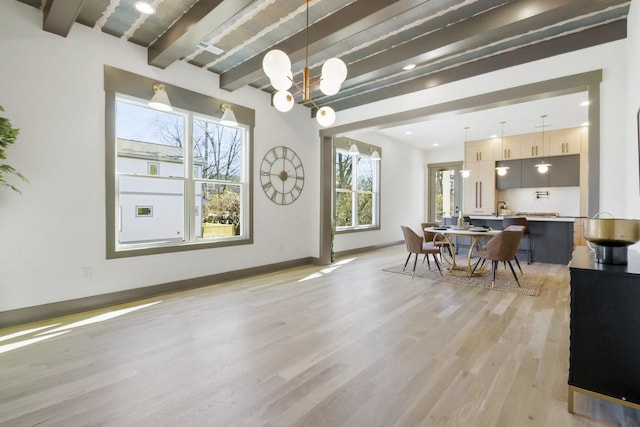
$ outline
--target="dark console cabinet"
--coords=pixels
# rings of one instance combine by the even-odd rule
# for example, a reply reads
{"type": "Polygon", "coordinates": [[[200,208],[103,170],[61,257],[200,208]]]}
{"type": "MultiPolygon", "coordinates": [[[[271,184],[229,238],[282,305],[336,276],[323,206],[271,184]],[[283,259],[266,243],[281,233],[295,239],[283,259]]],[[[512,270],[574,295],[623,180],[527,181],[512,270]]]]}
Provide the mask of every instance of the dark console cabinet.
{"type": "Polygon", "coordinates": [[[629,254],[629,265],[610,265],[595,263],[594,254],[583,247],[578,247],[570,264],[571,288],[570,346],[569,391],[569,411],[573,413],[573,392],[580,392],[636,408],[640,408],[640,260],[629,254]]]}

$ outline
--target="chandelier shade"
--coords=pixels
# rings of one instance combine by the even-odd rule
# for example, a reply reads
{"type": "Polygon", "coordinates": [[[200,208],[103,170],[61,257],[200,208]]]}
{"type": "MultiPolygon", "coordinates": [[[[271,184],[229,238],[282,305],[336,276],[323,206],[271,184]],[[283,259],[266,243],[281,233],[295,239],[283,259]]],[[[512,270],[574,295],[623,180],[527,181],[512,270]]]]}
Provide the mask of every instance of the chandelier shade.
{"type": "Polygon", "coordinates": [[[319,109],[317,113],[316,118],[319,124],[323,126],[329,126],[335,122],[336,114],[332,107],[324,106],[319,109]]]}
{"type": "Polygon", "coordinates": [[[293,96],[287,91],[277,91],[273,97],[273,104],[276,109],[281,112],[285,112],[290,111],[293,107],[294,103],[293,96]]]}
{"type": "Polygon", "coordinates": [[[280,50],[275,49],[268,52],[263,59],[263,69],[267,75],[271,79],[282,76],[285,76],[291,69],[291,63],[289,58],[284,52],[280,50]]]}

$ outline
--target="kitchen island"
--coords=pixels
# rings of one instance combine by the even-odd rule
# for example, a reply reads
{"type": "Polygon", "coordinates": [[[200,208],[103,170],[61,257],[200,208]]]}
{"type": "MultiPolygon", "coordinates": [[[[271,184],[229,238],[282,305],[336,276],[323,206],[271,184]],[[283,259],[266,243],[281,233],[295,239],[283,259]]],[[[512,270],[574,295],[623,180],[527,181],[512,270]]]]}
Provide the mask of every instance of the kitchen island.
{"type": "MultiPolygon", "coordinates": [[[[567,265],[571,259],[574,246],[574,223],[576,218],[572,217],[546,216],[525,216],[528,221],[529,235],[521,240],[518,250],[518,259],[527,260],[527,239],[531,238],[532,258],[534,262],[538,262],[567,265]]],[[[476,215],[470,215],[472,226],[487,226],[499,230],[503,229],[502,222],[504,216],[476,215]]],[[[468,250],[469,242],[463,239],[458,239],[457,243],[463,252],[468,250]]],[[[445,218],[445,224],[454,224],[458,218],[445,218]]]]}

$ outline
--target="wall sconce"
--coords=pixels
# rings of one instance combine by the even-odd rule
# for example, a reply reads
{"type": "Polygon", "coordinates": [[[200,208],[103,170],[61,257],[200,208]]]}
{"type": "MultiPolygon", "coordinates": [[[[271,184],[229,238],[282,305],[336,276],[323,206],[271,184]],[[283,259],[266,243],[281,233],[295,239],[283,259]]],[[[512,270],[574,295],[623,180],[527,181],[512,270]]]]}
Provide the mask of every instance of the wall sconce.
{"type": "Polygon", "coordinates": [[[149,107],[161,111],[166,111],[164,112],[172,111],[172,107],[167,93],[165,89],[165,85],[160,83],[153,84],[154,95],[148,103],[149,107]]]}
{"type": "Polygon", "coordinates": [[[223,114],[220,121],[220,124],[227,126],[237,126],[238,124],[234,113],[229,104],[222,104],[221,107],[222,112],[223,110],[223,114]]]}
{"type": "MultiPolygon", "coordinates": [[[[360,154],[360,153],[356,144],[355,143],[351,143],[348,150],[348,154],[352,156],[356,156],[360,154]]],[[[348,141],[347,144],[349,145],[348,141]]]]}
{"type": "Polygon", "coordinates": [[[381,157],[378,151],[372,147],[369,148],[370,155],[370,159],[374,161],[378,161],[381,160],[381,157]]]}

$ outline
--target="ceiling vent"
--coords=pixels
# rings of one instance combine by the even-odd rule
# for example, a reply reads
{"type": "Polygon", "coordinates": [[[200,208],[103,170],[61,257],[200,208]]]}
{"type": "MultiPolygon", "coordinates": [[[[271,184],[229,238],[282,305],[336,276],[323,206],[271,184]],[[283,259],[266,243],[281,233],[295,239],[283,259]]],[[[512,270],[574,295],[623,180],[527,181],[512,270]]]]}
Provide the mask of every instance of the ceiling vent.
{"type": "Polygon", "coordinates": [[[218,56],[225,52],[224,51],[224,50],[219,48],[215,46],[202,41],[197,46],[202,49],[210,52],[218,56]]]}

